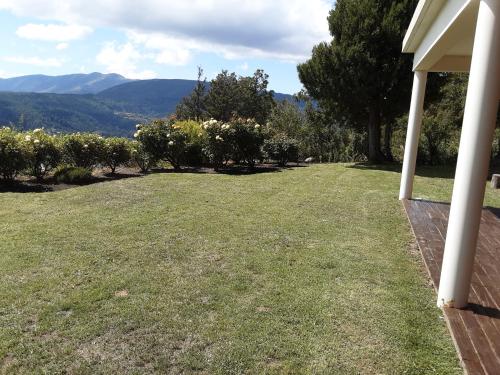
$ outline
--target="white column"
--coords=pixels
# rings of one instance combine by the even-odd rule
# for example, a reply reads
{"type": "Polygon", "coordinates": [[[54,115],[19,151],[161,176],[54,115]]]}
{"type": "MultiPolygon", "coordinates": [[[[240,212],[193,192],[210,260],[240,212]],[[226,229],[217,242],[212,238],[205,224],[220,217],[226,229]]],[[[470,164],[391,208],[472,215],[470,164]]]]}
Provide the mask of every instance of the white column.
{"type": "Polygon", "coordinates": [[[456,172],[442,269],[438,297],[438,306],[461,308],[467,305],[483,202],[487,176],[500,92],[500,0],[481,0],[476,30],[466,104],[456,172]]]}
{"type": "Polygon", "coordinates": [[[411,104],[409,118],[403,163],[401,182],[399,199],[410,199],[412,196],[413,184],[419,139],[422,121],[425,94],[427,78],[427,72],[421,71],[416,71],[414,75],[411,104]]]}

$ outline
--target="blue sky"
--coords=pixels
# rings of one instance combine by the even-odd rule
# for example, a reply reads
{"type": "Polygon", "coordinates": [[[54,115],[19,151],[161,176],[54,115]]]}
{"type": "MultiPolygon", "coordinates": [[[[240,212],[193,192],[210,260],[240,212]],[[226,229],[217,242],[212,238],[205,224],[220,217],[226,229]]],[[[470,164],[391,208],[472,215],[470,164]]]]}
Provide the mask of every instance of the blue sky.
{"type": "Polygon", "coordinates": [[[299,91],[301,87],[296,71],[296,64],[307,59],[314,44],[329,39],[326,17],[333,4],[331,0],[183,0],[101,0],[95,1],[73,0],[0,0],[0,37],[3,42],[0,52],[0,78],[31,74],[57,75],[83,72],[118,73],[133,79],[164,78],[196,79],[197,66],[202,66],[209,80],[224,68],[242,75],[249,75],[258,68],[264,69],[270,76],[270,88],[278,92],[291,93],[299,91]]]}

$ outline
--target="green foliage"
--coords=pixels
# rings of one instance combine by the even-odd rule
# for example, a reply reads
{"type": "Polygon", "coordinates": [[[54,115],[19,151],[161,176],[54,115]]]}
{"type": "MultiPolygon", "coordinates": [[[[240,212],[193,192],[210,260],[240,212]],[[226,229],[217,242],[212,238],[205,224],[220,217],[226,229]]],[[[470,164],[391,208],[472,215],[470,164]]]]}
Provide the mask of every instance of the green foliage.
{"type": "Polygon", "coordinates": [[[288,137],[284,135],[278,135],[270,139],[265,140],[263,148],[264,151],[270,159],[277,161],[280,166],[286,166],[288,162],[293,161],[298,161],[299,153],[299,144],[297,140],[288,137]]]}
{"type": "Polygon", "coordinates": [[[58,141],[55,137],[48,134],[42,129],[36,129],[32,131],[24,133],[24,141],[29,151],[28,153],[29,157],[27,162],[30,174],[38,179],[42,179],[46,174],[58,166],[61,161],[62,156],[62,152],[58,141]]]}
{"type": "Polygon", "coordinates": [[[105,142],[103,137],[92,133],[77,133],[73,134],[69,134],[62,137],[62,145],[64,160],[67,164],[77,167],[85,168],[90,170],[102,162],[105,152],[105,142]]]}
{"type": "Polygon", "coordinates": [[[239,91],[239,108],[235,111],[239,117],[256,119],[257,123],[265,123],[267,120],[271,111],[275,104],[273,98],[274,92],[268,91],[267,87],[269,82],[268,80],[269,76],[262,70],[258,69],[252,77],[240,77],[238,81],[239,91]]]}
{"type": "Polygon", "coordinates": [[[135,162],[140,169],[142,173],[146,173],[153,167],[157,165],[157,159],[153,158],[155,157],[148,152],[147,153],[143,143],[134,140],[131,144],[131,158],[133,162],[135,162]]]}
{"type": "Polygon", "coordinates": [[[338,0],[328,19],[333,40],[329,43],[322,43],[314,47],[311,59],[305,63],[298,66],[299,77],[311,96],[342,125],[368,132],[369,144],[369,159],[374,162],[383,159],[381,148],[381,122],[391,123],[408,108],[409,90],[411,86],[411,56],[401,54],[401,43],[417,2],[416,0],[385,1],[381,0],[338,0]]]}
{"type": "Polygon", "coordinates": [[[263,123],[266,121],[274,105],[273,92],[267,89],[269,76],[262,70],[257,70],[253,76],[245,77],[238,77],[235,72],[231,73],[225,70],[218,74],[216,78],[211,81],[208,91],[206,91],[206,81],[201,79],[203,72],[199,67],[198,76],[198,81],[192,93],[181,101],[176,110],[176,117],[181,120],[192,119],[198,121],[211,117],[223,122],[228,122],[234,117],[255,118],[258,122],[263,123]]]}
{"type": "Polygon", "coordinates": [[[27,161],[30,159],[29,150],[26,146],[26,144],[21,138],[20,134],[7,127],[2,127],[0,130],[0,174],[3,179],[8,180],[13,180],[23,169],[27,167],[27,161]]]}
{"type": "Polygon", "coordinates": [[[276,106],[272,110],[268,119],[269,131],[273,134],[283,134],[291,138],[300,139],[304,136],[304,132],[306,125],[306,119],[305,112],[300,109],[296,104],[286,100],[276,102],[276,106]]]}
{"type": "Polygon", "coordinates": [[[176,108],[176,118],[183,120],[193,119],[196,121],[200,121],[207,117],[207,113],[205,101],[206,95],[207,85],[206,78],[203,78],[203,69],[200,67],[198,67],[198,78],[195,86],[191,94],[183,98],[176,108]]]}
{"type": "Polygon", "coordinates": [[[190,120],[184,121],[177,121],[175,124],[181,132],[183,132],[186,136],[186,147],[184,155],[184,162],[189,166],[199,166],[204,164],[204,158],[203,149],[205,145],[206,141],[206,133],[200,123],[196,121],[190,120]]]}
{"type": "Polygon", "coordinates": [[[227,122],[235,115],[236,115],[240,105],[240,98],[238,81],[238,77],[234,72],[230,73],[226,70],[224,70],[218,74],[216,78],[211,81],[211,85],[205,101],[208,112],[211,117],[220,121],[227,122]]]}
{"type": "Polygon", "coordinates": [[[248,119],[236,118],[225,125],[229,127],[228,132],[229,138],[232,148],[231,158],[235,163],[244,162],[251,167],[255,166],[255,161],[261,158],[261,148],[264,142],[264,134],[262,126],[253,119],[248,119]]]}
{"type": "Polygon", "coordinates": [[[149,153],[153,159],[158,161],[163,160],[167,161],[176,169],[180,169],[182,164],[187,144],[188,137],[182,130],[180,126],[175,124],[172,120],[156,120],[146,125],[138,125],[138,129],[134,136],[137,140],[143,144],[145,152],[149,153]]]}
{"type": "Polygon", "coordinates": [[[92,173],[89,169],[81,167],[68,166],[64,166],[56,170],[54,174],[54,178],[57,183],[72,184],[86,184],[92,182],[92,173]]]}
{"type": "Polygon", "coordinates": [[[206,133],[206,137],[205,146],[203,150],[209,161],[214,167],[216,171],[231,158],[232,150],[231,138],[232,132],[230,124],[226,124],[216,120],[212,119],[203,123],[202,126],[206,133]]]}
{"type": "Polygon", "coordinates": [[[115,173],[117,167],[125,164],[129,162],[131,158],[131,154],[130,141],[125,138],[120,138],[113,137],[109,138],[106,138],[104,144],[103,160],[104,164],[110,168],[112,173],[115,173]]]}

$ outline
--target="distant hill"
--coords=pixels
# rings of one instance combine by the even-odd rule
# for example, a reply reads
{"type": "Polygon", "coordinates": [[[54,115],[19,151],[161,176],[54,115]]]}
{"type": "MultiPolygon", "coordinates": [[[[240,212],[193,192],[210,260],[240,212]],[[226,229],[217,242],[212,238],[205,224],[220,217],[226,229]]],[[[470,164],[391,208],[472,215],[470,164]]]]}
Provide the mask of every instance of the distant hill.
{"type": "Polygon", "coordinates": [[[59,76],[31,75],[5,79],[0,79],[0,91],[17,92],[48,93],[71,94],[95,94],[107,89],[131,81],[120,75],[116,74],[110,74],[93,73],[89,74],[75,74],[59,76]]]}
{"type": "MultiPolygon", "coordinates": [[[[148,121],[154,118],[164,117],[174,112],[181,99],[191,93],[196,83],[194,80],[162,79],[130,81],[119,75],[105,75],[97,73],[87,75],[73,75],[57,77],[37,76],[18,77],[8,80],[0,80],[0,91],[6,81],[10,81],[11,89],[16,81],[19,91],[21,86],[25,89],[29,87],[28,83],[21,84],[23,79],[30,77],[44,77],[50,79],[62,78],[58,82],[57,91],[69,90],[69,93],[58,94],[41,92],[0,92],[0,119],[0,125],[19,125],[20,121],[25,129],[42,127],[59,132],[87,131],[100,133],[104,135],[129,136],[133,134],[135,124],[148,121]],[[104,89],[94,94],[82,94],[88,90],[96,90],[99,85],[105,86],[120,82],[120,83],[104,89]]],[[[294,100],[291,95],[275,93],[276,100],[294,100]]],[[[38,81],[37,89],[49,90],[49,84],[42,86],[42,80],[38,81]]],[[[56,90],[56,86],[52,86],[51,90],[56,90]]]]}
{"type": "Polygon", "coordinates": [[[0,93],[0,125],[22,126],[24,130],[42,127],[55,132],[75,132],[80,131],[97,132],[109,136],[130,136],[133,132],[134,125],[142,120],[123,114],[119,114],[112,108],[98,100],[92,95],[44,94],[34,93],[0,93]]]}
{"type": "MultiPolygon", "coordinates": [[[[145,80],[135,81],[116,86],[97,94],[97,97],[102,99],[118,111],[134,113],[139,113],[154,117],[161,117],[174,112],[177,105],[181,99],[190,94],[198,81],[192,80],[170,79],[155,79],[153,80],[145,80]]],[[[275,100],[294,100],[292,95],[279,93],[275,93],[275,100]]]]}
{"type": "Polygon", "coordinates": [[[118,111],[124,112],[139,113],[155,117],[161,117],[174,112],[177,105],[181,99],[191,93],[196,84],[195,80],[164,79],[147,80],[135,81],[119,85],[103,91],[96,96],[109,103],[118,111]]]}

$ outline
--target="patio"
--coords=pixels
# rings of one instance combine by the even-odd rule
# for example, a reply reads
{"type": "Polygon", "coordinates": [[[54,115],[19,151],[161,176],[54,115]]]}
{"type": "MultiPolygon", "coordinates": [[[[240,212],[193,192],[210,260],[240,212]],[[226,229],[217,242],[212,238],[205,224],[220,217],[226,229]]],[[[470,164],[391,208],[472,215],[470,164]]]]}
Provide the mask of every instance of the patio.
{"type": "MultiPolygon", "coordinates": [[[[443,308],[445,318],[452,335],[456,347],[465,370],[470,374],[497,374],[500,367],[500,259],[500,209],[486,208],[482,210],[478,242],[470,291],[468,298],[469,303],[466,309],[443,308]]],[[[438,290],[450,207],[449,204],[432,202],[421,200],[402,200],[428,272],[436,291],[438,290]]]]}

